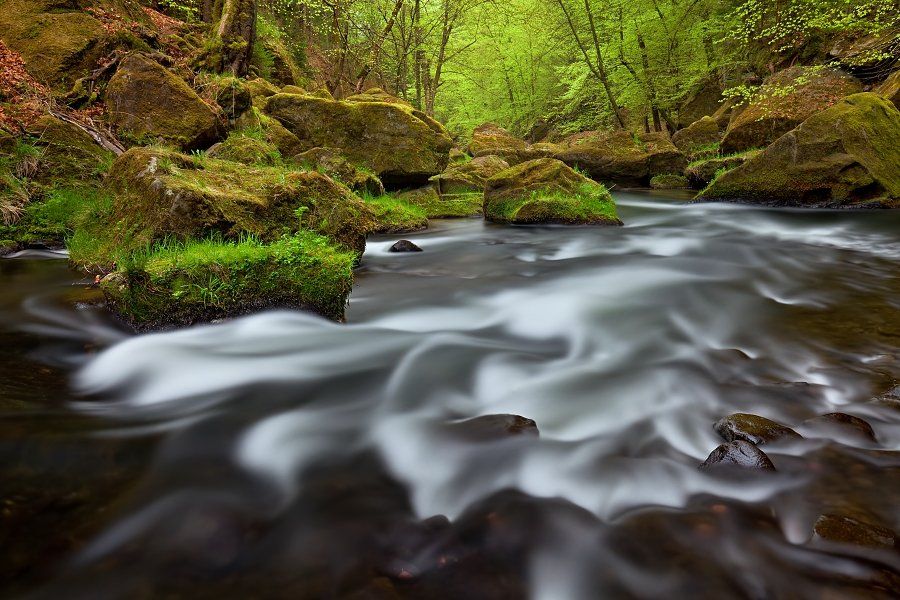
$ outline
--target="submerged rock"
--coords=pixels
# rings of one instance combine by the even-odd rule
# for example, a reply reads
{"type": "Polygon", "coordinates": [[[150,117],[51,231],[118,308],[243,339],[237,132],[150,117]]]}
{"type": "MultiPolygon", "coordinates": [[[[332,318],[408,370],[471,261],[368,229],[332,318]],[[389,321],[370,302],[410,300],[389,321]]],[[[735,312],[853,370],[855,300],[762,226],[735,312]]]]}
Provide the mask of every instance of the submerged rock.
{"type": "Polygon", "coordinates": [[[885,548],[892,549],[897,547],[897,535],[888,528],[864,522],[848,516],[833,514],[826,514],[819,517],[814,525],[815,536],[819,539],[839,543],[850,544],[874,548],[885,548]]]}
{"type": "Polygon", "coordinates": [[[784,438],[798,438],[802,437],[790,428],[760,416],[746,413],[735,413],[718,421],[713,428],[727,442],[742,440],[756,445],[760,445],[784,438]]]}
{"type": "Polygon", "coordinates": [[[484,215],[487,220],[504,223],[539,223],[621,225],[613,199],[605,187],[587,178],[555,159],[538,159],[520,164],[503,171],[488,180],[484,197],[484,215]]]}
{"type": "Polygon", "coordinates": [[[845,97],[862,91],[862,85],[857,79],[839,70],[797,66],[777,73],[768,78],[760,90],[744,109],[732,117],[721,143],[721,150],[727,154],[765,147],[816,113],[826,109],[845,97]]]}
{"type": "Polygon", "coordinates": [[[807,429],[827,434],[840,433],[848,434],[873,442],[877,441],[874,430],[868,422],[858,417],[844,413],[836,412],[822,415],[803,422],[800,426],[807,429]]]}
{"type": "Polygon", "coordinates": [[[497,155],[487,155],[475,158],[469,161],[451,164],[442,174],[433,177],[431,181],[435,183],[440,194],[454,194],[474,192],[482,192],[488,180],[495,175],[511,166],[497,155]]]}
{"type": "Polygon", "coordinates": [[[740,439],[718,446],[699,467],[703,469],[714,467],[732,466],[746,469],[774,471],[775,467],[767,455],[751,442],[740,439]]]}
{"type": "Polygon", "coordinates": [[[832,107],[809,118],[798,127],[781,137],[761,153],[752,157],[741,166],[718,177],[698,198],[705,200],[740,200],[758,203],[810,207],[894,207],[900,199],[900,151],[896,142],[900,137],[900,111],[885,99],[873,93],[863,93],[848,97],[832,107]]]}
{"type": "Polygon", "coordinates": [[[395,253],[399,253],[422,252],[423,250],[418,246],[414,243],[408,240],[400,240],[395,243],[389,248],[389,252],[395,253]]]}
{"type": "Polygon", "coordinates": [[[143,143],[159,140],[175,145],[184,150],[204,149],[221,139],[224,130],[215,112],[180,78],[143,53],[131,53],[123,60],[107,86],[105,100],[110,112],[110,121],[119,131],[134,140],[143,143]]]}
{"type": "Polygon", "coordinates": [[[429,178],[442,172],[448,164],[452,141],[442,125],[421,112],[404,105],[381,102],[343,102],[301,95],[277,94],[267,99],[266,112],[279,121],[300,140],[303,151],[318,147],[339,149],[350,162],[372,170],[391,189],[426,183],[429,178]]]}
{"type": "Polygon", "coordinates": [[[472,441],[494,441],[505,438],[518,436],[531,437],[539,437],[539,431],[534,420],[517,415],[507,414],[496,414],[477,417],[456,422],[448,426],[448,431],[453,435],[472,441]]]}

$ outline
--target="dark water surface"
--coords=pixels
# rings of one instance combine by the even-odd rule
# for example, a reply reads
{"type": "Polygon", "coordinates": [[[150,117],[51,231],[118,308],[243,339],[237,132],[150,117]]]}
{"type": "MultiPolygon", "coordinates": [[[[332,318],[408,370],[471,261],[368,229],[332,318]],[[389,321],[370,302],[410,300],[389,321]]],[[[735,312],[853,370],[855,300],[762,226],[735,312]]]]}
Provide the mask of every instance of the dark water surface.
{"type": "Polygon", "coordinates": [[[900,557],[896,550],[829,543],[813,536],[813,522],[827,512],[900,531],[900,399],[900,292],[900,212],[802,212],[719,205],[684,205],[660,196],[618,194],[624,228],[508,228],[473,220],[436,222],[428,232],[410,236],[425,252],[401,256],[386,252],[396,237],[371,239],[344,326],[298,312],[271,313],[189,330],[132,337],[90,302],[97,298],[62,260],[35,257],[0,262],[0,596],[35,598],[575,598],[891,598],[900,590],[900,557]],[[696,467],[721,442],[711,425],[732,412],[753,412],[800,429],[806,439],[765,446],[777,473],[703,472],[696,467]],[[500,412],[525,416],[537,422],[541,435],[474,439],[455,421],[500,412]],[[877,443],[840,430],[804,430],[800,422],[834,410],[858,415],[874,426],[877,443]]]}

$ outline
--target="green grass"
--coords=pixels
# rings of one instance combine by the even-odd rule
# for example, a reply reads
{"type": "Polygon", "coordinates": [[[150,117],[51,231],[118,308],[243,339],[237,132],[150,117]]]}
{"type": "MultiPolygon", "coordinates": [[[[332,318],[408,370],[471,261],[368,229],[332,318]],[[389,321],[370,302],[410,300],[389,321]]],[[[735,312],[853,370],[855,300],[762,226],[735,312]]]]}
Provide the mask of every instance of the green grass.
{"type": "Polygon", "coordinates": [[[121,313],[139,327],[155,327],[195,323],[270,307],[306,307],[332,319],[341,320],[352,285],[352,270],[356,260],[355,253],[338,248],[324,237],[305,230],[267,244],[252,235],[231,241],[214,238],[181,242],[168,240],[138,250],[120,258],[117,272],[103,283],[104,291],[121,313]]]}
{"type": "Polygon", "coordinates": [[[384,195],[375,197],[364,194],[361,199],[373,208],[378,225],[376,231],[378,233],[400,233],[419,230],[426,228],[428,223],[428,215],[425,209],[389,195],[384,195]]]}
{"type": "Polygon", "coordinates": [[[485,206],[486,216],[489,220],[508,223],[616,224],[620,222],[617,213],[615,204],[606,188],[596,183],[585,183],[580,185],[576,193],[572,194],[552,191],[537,191],[527,196],[512,196],[488,201],[485,206]]]}

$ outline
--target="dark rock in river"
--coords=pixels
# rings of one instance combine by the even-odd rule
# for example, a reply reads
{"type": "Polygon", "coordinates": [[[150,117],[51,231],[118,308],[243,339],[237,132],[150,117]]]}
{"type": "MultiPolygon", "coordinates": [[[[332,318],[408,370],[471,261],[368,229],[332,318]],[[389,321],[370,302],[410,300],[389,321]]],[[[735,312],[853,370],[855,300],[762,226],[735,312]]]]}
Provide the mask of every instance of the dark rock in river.
{"type": "Polygon", "coordinates": [[[801,426],[812,429],[822,433],[850,434],[873,442],[877,441],[874,430],[869,423],[858,417],[844,413],[836,412],[822,415],[805,421],[801,426]]]}
{"type": "Polygon", "coordinates": [[[389,252],[396,253],[418,252],[422,252],[422,249],[412,242],[408,240],[400,240],[394,244],[390,247],[389,252]]]}
{"type": "Polygon", "coordinates": [[[884,527],[864,522],[848,516],[831,514],[819,516],[814,526],[814,531],[816,538],[832,542],[850,544],[875,548],[895,548],[897,544],[897,538],[894,532],[884,527]]]}
{"type": "Polygon", "coordinates": [[[775,468],[769,457],[752,443],[742,440],[737,440],[730,443],[719,445],[699,467],[704,469],[713,467],[732,466],[748,469],[774,471],[775,468]]]}
{"type": "Polygon", "coordinates": [[[802,437],[791,429],[778,423],[757,415],[742,413],[735,413],[718,421],[714,427],[715,431],[724,439],[729,442],[740,440],[759,445],[786,437],[795,438],[802,437]]]}
{"type": "Polygon", "coordinates": [[[448,429],[455,435],[474,441],[490,441],[515,436],[528,436],[539,437],[539,431],[534,420],[520,416],[508,414],[497,414],[477,417],[454,423],[448,429]]]}

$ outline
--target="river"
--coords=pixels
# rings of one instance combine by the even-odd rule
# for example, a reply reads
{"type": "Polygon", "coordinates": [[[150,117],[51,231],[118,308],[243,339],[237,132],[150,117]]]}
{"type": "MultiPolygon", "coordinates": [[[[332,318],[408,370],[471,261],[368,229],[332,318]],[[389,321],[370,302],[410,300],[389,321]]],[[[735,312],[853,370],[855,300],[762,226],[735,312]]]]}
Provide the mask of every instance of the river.
{"type": "Polygon", "coordinates": [[[820,514],[848,515],[898,532],[900,520],[900,211],[802,211],[716,204],[689,204],[665,194],[616,193],[623,228],[500,227],[476,219],[435,222],[429,231],[405,236],[423,248],[421,254],[388,253],[397,236],[371,238],[343,325],[298,312],[274,312],[179,331],[133,336],[96,306],[97,293],[60,258],[38,252],[0,261],[0,596],[32,598],[539,598],[891,598],[900,590],[900,554],[894,549],[832,543],[812,535],[820,514]],[[776,472],[699,470],[698,466],[721,441],[712,425],[736,411],[762,415],[799,430],[805,437],[763,446],[776,472]],[[534,421],[541,435],[480,435],[463,420],[496,413],[520,415],[534,421]],[[874,427],[876,442],[840,428],[821,430],[803,422],[835,410],[859,416],[874,427]]]}

